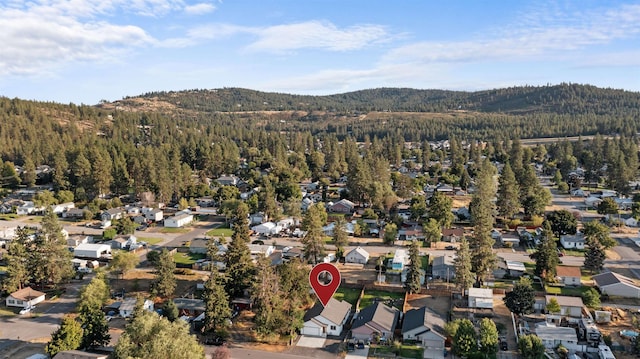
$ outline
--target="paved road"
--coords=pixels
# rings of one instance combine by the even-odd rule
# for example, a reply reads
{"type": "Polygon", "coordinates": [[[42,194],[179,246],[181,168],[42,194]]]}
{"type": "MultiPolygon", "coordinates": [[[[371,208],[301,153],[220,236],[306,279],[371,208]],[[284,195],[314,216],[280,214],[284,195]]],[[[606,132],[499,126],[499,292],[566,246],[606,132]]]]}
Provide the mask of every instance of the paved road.
{"type": "MultiPolygon", "coordinates": [[[[308,356],[302,356],[284,353],[274,353],[270,352],[247,349],[241,348],[231,348],[231,358],[236,359],[308,359],[308,356]]],[[[216,347],[206,346],[205,349],[206,354],[210,354],[214,353],[217,348],[216,347]]]]}

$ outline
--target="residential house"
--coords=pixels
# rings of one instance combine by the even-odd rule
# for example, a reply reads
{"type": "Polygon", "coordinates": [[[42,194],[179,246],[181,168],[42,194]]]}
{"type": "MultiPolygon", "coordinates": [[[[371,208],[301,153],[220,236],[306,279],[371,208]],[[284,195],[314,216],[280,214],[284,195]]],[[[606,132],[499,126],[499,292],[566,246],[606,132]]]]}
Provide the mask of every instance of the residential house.
{"type": "Polygon", "coordinates": [[[45,300],[45,293],[35,290],[30,287],[26,287],[21,289],[10,294],[6,299],[6,306],[11,307],[30,308],[41,302],[45,300]]]}
{"type": "Polygon", "coordinates": [[[567,349],[575,351],[577,346],[578,340],[576,330],[571,327],[558,327],[546,324],[544,325],[536,326],[535,333],[541,340],[546,349],[554,350],[561,345],[567,348],[567,349]]]}
{"type": "MultiPolygon", "coordinates": [[[[350,223],[345,223],[342,228],[344,232],[348,235],[353,235],[355,232],[355,222],[348,222],[350,223]]],[[[336,223],[337,222],[333,222],[328,224],[322,228],[323,233],[328,236],[333,236],[334,231],[336,223]]]]}
{"type": "Polygon", "coordinates": [[[76,208],[70,208],[62,213],[62,217],[64,218],[83,219],[84,217],[84,209],[76,208]]]}
{"type": "Polygon", "coordinates": [[[338,213],[350,214],[354,212],[355,208],[355,204],[352,202],[346,199],[341,199],[341,200],[335,203],[329,207],[329,211],[331,212],[338,213]]]}
{"type": "MultiPolygon", "coordinates": [[[[132,315],[137,302],[137,298],[131,297],[123,300],[119,307],[119,313],[123,318],[127,318],[132,315]]],[[[154,302],[146,298],[143,303],[143,310],[154,311],[154,302]]]]}
{"type": "Polygon", "coordinates": [[[173,300],[177,307],[179,312],[180,317],[185,315],[195,317],[206,311],[206,307],[205,302],[201,299],[181,298],[175,298],[173,300]]]}
{"type": "Polygon", "coordinates": [[[381,302],[377,302],[365,308],[355,315],[351,330],[352,337],[357,340],[366,340],[373,341],[375,337],[381,341],[392,341],[394,336],[394,332],[397,325],[400,314],[399,310],[393,307],[389,307],[381,302]]]}
{"type": "Polygon", "coordinates": [[[566,249],[577,249],[581,250],[585,248],[585,239],[583,234],[579,233],[575,235],[560,235],[560,244],[566,249]]]}
{"type": "Polygon", "coordinates": [[[581,286],[581,268],[576,266],[556,266],[556,275],[559,282],[565,285],[577,286],[581,286]]]}
{"type": "Polygon", "coordinates": [[[199,238],[194,238],[194,239],[190,241],[189,250],[190,253],[201,254],[207,254],[208,248],[208,241],[207,239],[199,238]]]}
{"type": "Polygon", "coordinates": [[[596,285],[603,294],[607,294],[613,296],[617,296],[629,298],[640,298],[640,287],[636,285],[635,281],[623,275],[613,272],[605,272],[592,277],[596,285]]]}
{"type": "Polygon", "coordinates": [[[517,247],[520,245],[520,236],[513,232],[509,233],[506,233],[500,236],[499,242],[504,246],[517,247]]]}
{"type": "Polygon", "coordinates": [[[56,214],[61,214],[66,211],[70,209],[75,208],[75,204],[72,202],[69,202],[60,204],[53,205],[51,206],[52,212],[56,214]]]}
{"type": "Polygon", "coordinates": [[[188,224],[192,222],[194,218],[192,214],[186,213],[177,214],[179,213],[179,212],[174,215],[175,216],[167,217],[164,221],[164,227],[173,228],[181,228],[188,224]]]}
{"type": "Polygon", "coordinates": [[[506,260],[499,257],[497,263],[497,268],[493,272],[494,277],[499,278],[503,278],[508,277],[513,278],[517,278],[523,275],[526,271],[526,269],[523,262],[506,260]]]}
{"type": "Polygon", "coordinates": [[[474,287],[468,289],[468,307],[471,308],[489,309],[493,309],[493,289],[489,288],[472,288],[474,287]]]}
{"type": "Polygon", "coordinates": [[[137,239],[134,235],[128,234],[130,235],[119,235],[115,237],[112,241],[111,245],[112,249],[127,250],[128,250],[137,243],[137,239]]]}
{"type": "Polygon", "coordinates": [[[396,249],[394,256],[391,263],[390,269],[400,271],[404,269],[405,265],[409,264],[409,259],[406,250],[402,249],[396,249]]]}
{"type": "Polygon", "coordinates": [[[290,218],[284,218],[280,220],[276,223],[277,225],[284,229],[288,229],[293,227],[297,225],[297,221],[293,218],[289,217],[290,218]]]}
{"type": "Polygon", "coordinates": [[[369,254],[366,250],[359,246],[349,251],[345,256],[345,262],[348,263],[352,263],[365,264],[368,262],[369,258],[369,254]]]}
{"type": "Polygon", "coordinates": [[[300,331],[301,335],[306,335],[319,337],[336,336],[340,336],[349,316],[352,306],[349,302],[336,300],[335,298],[331,298],[325,307],[318,301],[314,306],[306,312],[303,319],[304,323],[300,331]]]}
{"type": "Polygon", "coordinates": [[[577,318],[582,318],[582,310],[584,305],[581,297],[560,296],[552,295],[546,295],[545,298],[547,306],[552,298],[555,298],[561,309],[559,315],[566,317],[577,318]]]}
{"type": "Polygon", "coordinates": [[[256,212],[258,213],[251,214],[249,219],[250,221],[250,225],[256,225],[261,224],[267,221],[268,219],[268,217],[262,212],[256,212]]]}
{"type": "Polygon", "coordinates": [[[262,256],[267,257],[269,256],[275,251],[275,247],[271,245],[249,244],[248,246],[252,257],[256,258],[258,256],[262,256]]]}
{"type": "Polygon", "coordinates": [[[423,231],[422,226],[416,225],[418,226],[413,226],[406,228],[400,228],[398,232],[398,240],[406,240],[410,241],[417,240],[425,240],[426,237],[423,231]]]}
{"type": "Polygon", "coordinates": [[[125,206],[126,213],[131,216],[135,216],[141,214],[141,210],[139,207],[135,206],[131,206],[127,205],[128,206],[125,206]]]}
{"type": "Polygon", "coordinates": [[[282,252],[283,259],[293,259],[295,258],[302,259],[304,258],[304,254],[302,248],[296,247],[295,247],[282,252]]]}
{"type": "Polygon", "coordinates": [[[454,243],[458,242],[463,238],[464,234],[464,229],[462,228],[442,228],[441,232],[442,234],[442,240],[446,242],[449,242],[454,243]]]}
{"type": "Polygon", "coordinates": [[[306,212],[308,209],[314,202],[311,198],[307,197],[306,197],[302,199],[300,207],[303,212],[306,212]]]}
{"type": "Polygon", "coordinates": [[[219,177],[216,180],[219,185],[224,186],[235,186],[239,183],[240,179],[234,175],[223,175],[219,177]]]}
{"type": "Polygon", "coordinates": [[[17,227],[0,227],[0,240],[10,241],[16,238],[17,234],[16,233],[17,227]]]}
{"type": "Polygon", "coordinates": [[[107,221],[107,220],[111,221],[121,219],[123,216],[123,212],[122,208],[112,208],[101,212],[100,216],[102,221],[107,221]]]}
{"type": "Polygon", "coordinates": [[[280,233],[283,229],[282,227],[273,222],[265,222],[251,228],[256,234],[268,236],[274,235],[280,233]]]}
{"type": "Polygon", "coordinates": [[[36,207],[33,201],[24,201],[24,203],[16,208],[16,214],[21,215],[26,215],[33,214],[39,212],[41,212],[45,209],[42,207],[36,207]]]}
{"type": "Polygon", "coordinates": [[[139,225],[141,224],[145,224],[147,222],[147,218],[143,215],[134,215],[136,216],[132,216],[131,219],[133,222],[139,225]]]}
{"type": "Polygon", "coordinates": [[[432,275],[434,278],[441,279],[448,282],[452,280],[455,276],[455,268],[454,263],[456,256],[455,254],[446,254],[446,255],[434,257],[432,264],[432,275]]]}
{"type": "Polygon", "coordinates": [[[441,317],[431,310],[426,307],[420,307],[422,308],[409,310],[405,313],[401,330],[403,341],[414,341],[419,343],[424,349],[424,354],[423,358],[436,359],[440,359],[444,358],[445,346],[445,341],[446,337],[443,335],[445,322],[441,317]]]}
{"type": "Polygon", "coordinates": [[[73,235],[68,237],[67,240],[67,245],[70,247],[74,248],[80,245],[81,244],[89,243],[91,237],[86,235],[73,235]]]}
{"type": "Polygon", "coordinates": [[[146,219],[153,222],[157,222],[162,221],[163,217],[164,219],[164,214],[163,210],[154,208],[150,208],[146,207],[142,209],[142,212],[146,219]]]}

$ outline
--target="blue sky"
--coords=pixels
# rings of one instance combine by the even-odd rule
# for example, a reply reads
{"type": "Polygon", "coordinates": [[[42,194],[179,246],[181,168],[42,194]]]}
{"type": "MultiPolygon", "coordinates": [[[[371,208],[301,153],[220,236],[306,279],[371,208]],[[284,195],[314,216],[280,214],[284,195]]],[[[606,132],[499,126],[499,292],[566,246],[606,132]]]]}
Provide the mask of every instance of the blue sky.
{"type": "Polygon", "coordinates": [[[513,86],[569,82],[640,91],[640,1],[487,1],[290,0],[30,0],[0,0],[0,96],[50,101],[95,104],[103,99],[111,101],[151,91],[235,87],[300,94],[329,94],[381,87],[408,87],[426,89],[477,90],[513,86]]]}

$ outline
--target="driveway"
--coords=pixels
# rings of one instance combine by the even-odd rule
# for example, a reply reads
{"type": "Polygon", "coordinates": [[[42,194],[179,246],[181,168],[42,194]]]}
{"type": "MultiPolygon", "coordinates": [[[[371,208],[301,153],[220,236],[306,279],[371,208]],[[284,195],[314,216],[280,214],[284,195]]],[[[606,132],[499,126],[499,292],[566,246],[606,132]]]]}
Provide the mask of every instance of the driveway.
{"type": "Polygon", "coordinates": [[[356,349],[356,350],[352,352],[348,352],[346,356],[345,355],[345,359],[358,359],[367,358],[368,356],[369,350],[369,346],[367,345],[366,344],[364,349],[356,349]]]}
{"type": "Polygon", "coordinates": [[[300,347],[315,348],[323,348],[326,340],[325,338],[317,337],[306,336],[302,335],[296,345],[296,346],[300,347]]]}

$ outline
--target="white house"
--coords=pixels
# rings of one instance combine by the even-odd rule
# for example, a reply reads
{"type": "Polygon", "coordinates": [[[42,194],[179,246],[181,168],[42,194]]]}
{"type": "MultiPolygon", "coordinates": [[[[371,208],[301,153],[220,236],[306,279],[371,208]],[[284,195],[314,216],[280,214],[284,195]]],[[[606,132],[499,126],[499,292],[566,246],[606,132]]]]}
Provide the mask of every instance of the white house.
{"type": "Polygon", "coordinates": [[[560,238],[560,244],[566,249],[584,249],[585,245],[585,239],[583,235],[581,234],[578,234],[574,235],[561,235],[560,238]]]}
{"type": "Polygon", "coordinates": [[[608,294],[613,296],[617,296],[631,298],[640,298],[640,289],[632,279],[614,272],[607,272],[596,275],[592,277],[598,287],[603,294],[608,294]]]}
{"type": "Polygon", "coordinates": [[[493,289],[489,288],[472,288],[474,287],[468,289],[468,308],[476,308],[493,309],[493,289]]]}
{"type": "Polygon", "coordinates": [[[365,264],[368,262],[369,258],[369,253],[365,250],[362,247],[358,246],[347,253],[345,257],[345,262],[348,263],[354,263],[365,264]]]}
{"type": "Polygon", "coordinates": [[[188,224],[192,222],[194,218],[192,214],[182,213],[183,214],[176,215],[169,217],[164,220],[164,227],[173,228],[181,228],[188,224]]]}
{"type": "Polygon", "coordinates": [[[251,255],[253,256],[257,256],[259,255],[267,257],[271,255],[275,250],[275,247],[271,245],[250,244],[248,245],[251,255]]]}
{"type": "Polygon", "coordinates": [[[265,222],[251,228],[255,233],[268,236],[280,233],[281,232],[283,228],[280,226],[273,222],[265,222]]]}
{"type": "MultiPolygon", "coordinates": [[[[333,236],[336,223],[332,222],[322,228],[323,233],[328,236],[333,236]]],[[[343,227],[344,232],[348,234],[349,235],[353,235],[355,232],[355,223],[350,222],[344,224],[343,227]]]]}
{"type": "Polygon", "coordinates": [[[53,205],[51,206],[52,212],[56,214],[61,214],[66,211],[70,209],[75,208],[75,204],[72,202],[69,202],[60,204],[53,205]]]}
{"type": "Polygon", "coordinates": [[[74,248],[80,245],[81,244],[89,243],[91,238],[90,236],[84,235],[73,235],[68,237],[67,240],[67,245],[74,248]]]}
{"type": "Polygon", "coordinates": [[[565,285],[580,286],[581,284],[581,271],[580,267],[574,266],[556,266],[556,275],[559,280],[559,282],[565,285]]]}
{"type": "Polygon", "coordinates": [[[10,294],[6,299],[6,306],[25,308],[29,308],[34,306],[39,303],[45,300],[45,293],[35,290],[30,287],[25,287],[15,292],[10,294]]]}
{"type": "Polygon", "coordinates": [[[576,318],[582,318],[582,310],[584,305],[581,297],[560,296],[556,295],[545,295],[546,304],[548,305],[553,297],[560,306],[561,310],[559,314],[562,316],[576,318]]]}
{"type": "Polygon", "coordinates": [[[325,307],[319,301],[310,309],[306,313],[303,319],[305,323],[301,329],[301,335],[306,335],[320,337],[326,337],[327,335],[336,336],[340,336],[344,326],[348,320],[351,308],[351,304],[347,302],[338,300],[331,298],[325,307]]]}
{"type": "Polygon", "coordinates": [[[571,327],[557,327],[552,325],[544,324],[535,328],[535,333],[541,340],[545,348],[555,350],[560,344],[568,349],[575,351],[577,347],[578,340],[576,330],[571,327]]]}
{"type": "Polygon", "coordinates": [[[146,207],[142,209],[142,213],[145,217],[147,220],[155,222],[161,221],[164,217],[164,213],[161,209],[151,208],[146,207]]]}
{"type": "Polygon", "coordinates": [[[93,243],[85,243],[83,244],[79,244],[74,250],[74,257],[97,259],[104,257],[111,257],[111,246],[107,244],[93,243]]]}
{"type": "Polygon", "coordinates": [[[17,207],[15,212],[19,215],[25,215],[32,214],[36,212],[40,212],[44,209],[41,207],[36,207],[33,201],[25,201],[22,205],[17,207]]]}
{"type": "MultiPolygon", "coordinates": [[[[119,313],[123,318],[127,318],[131,316],[136,306],[137,298],[131,297],[123,300],[119,308],[119,313]]],[[[143,305],[143,310],[154,311],[154,302],[148,299],[145,299],[143,305]]]]}
{"type": "Polygon", "coordinates": [[[250,215],[249,219],[251,225],[257,225],[266,222],[268,218],[263,212],[258,212],[250,215]]]}

